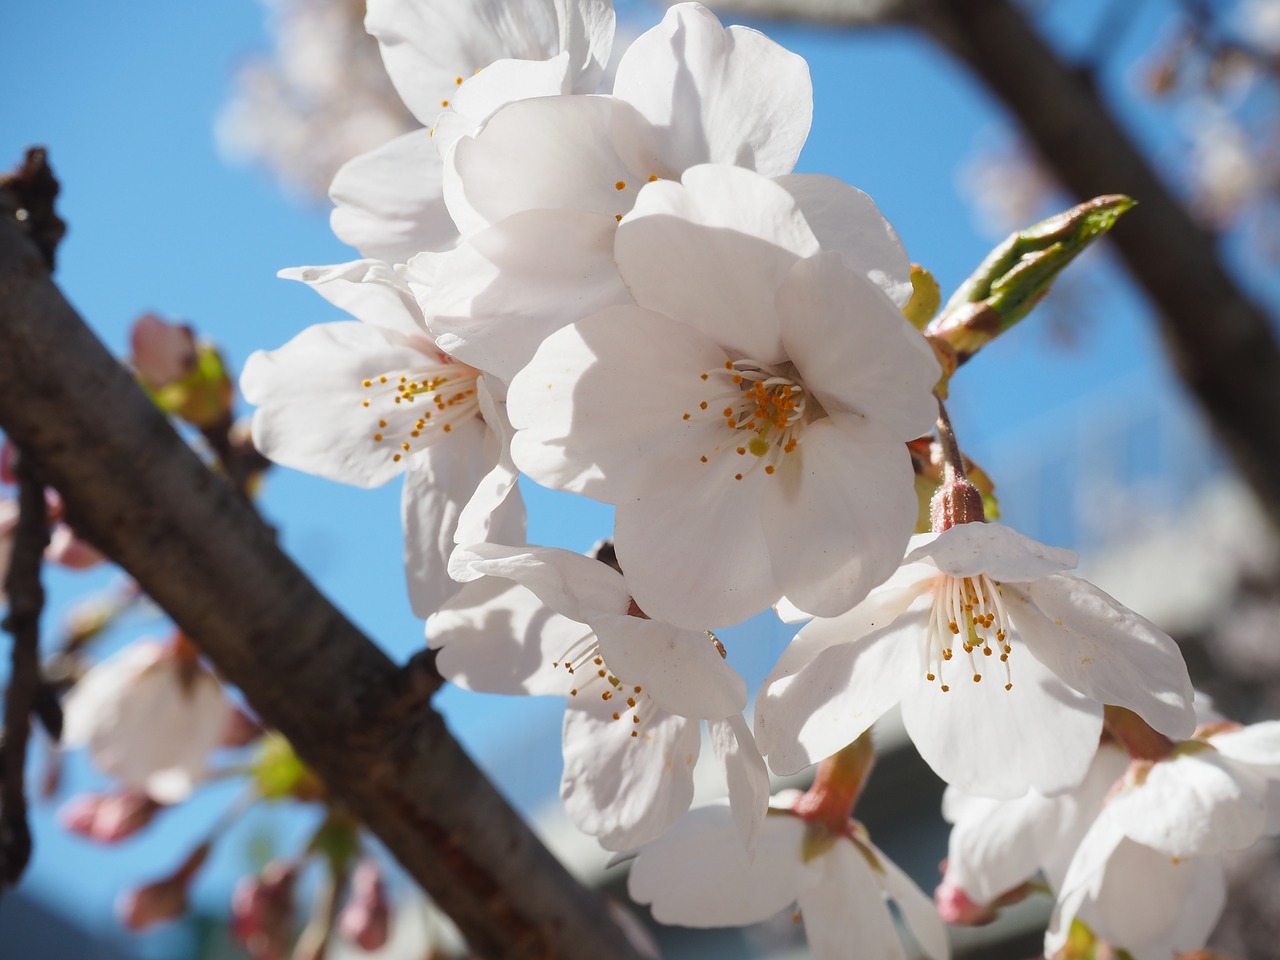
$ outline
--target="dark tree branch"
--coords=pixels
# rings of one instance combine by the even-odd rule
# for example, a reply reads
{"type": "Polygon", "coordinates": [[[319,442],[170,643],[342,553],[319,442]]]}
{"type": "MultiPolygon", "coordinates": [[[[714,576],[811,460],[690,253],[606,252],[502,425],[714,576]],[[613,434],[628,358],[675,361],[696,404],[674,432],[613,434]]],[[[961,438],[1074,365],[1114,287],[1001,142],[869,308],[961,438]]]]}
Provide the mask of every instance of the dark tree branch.
{"type": "Polygon", "coordinates": [[[41,253],[50,272],[54,270],[56,248],[66,231],[66,226],[53,207],[60,187],[47,162],[47,151],[41,147],[34,147],[27,150],[22,164],[10,173],[0,176],[0,192],[6,193],[12,202],[13,215],[32,238],[41,253]]]}
{"type": "Polygon", "coordinates": [[[25,453],[20,454],[17,466],[19,485],[19,518],[13,541],[11,561],[4,585],[8,600],[8,613],[2,626],[12,635],[11,674],[5,696],[3,744],[0,748],[0,888],[17,883],[30,859],[32,844],[27,815],[25,768],[32,713],[42,708],[42,686],[39,661],[39,622],[45,599],[41,578],[43,553],[49,542],[48,509],[42,484],[36,478],[33,466],[25,453]]]}
{"type": "Polygon", "coordinates": [[[458,925],[476,952],[489,958],[638,959],[637,954],[606,913],[600,897],[579,885],[545,849],[454,741],[424,695],[432,686],[428,659],[404,673],[340,614],[276,545],[272,532],[225,482],[207,469],[75,313],[49,279],[39,252],[12,217],[0,216],[0,425],[40,469],[42,479],[59,491],[73,526],[128,571],[243,693],[266,722],[283,732],[336,796],[377,835],[458,925]]]}

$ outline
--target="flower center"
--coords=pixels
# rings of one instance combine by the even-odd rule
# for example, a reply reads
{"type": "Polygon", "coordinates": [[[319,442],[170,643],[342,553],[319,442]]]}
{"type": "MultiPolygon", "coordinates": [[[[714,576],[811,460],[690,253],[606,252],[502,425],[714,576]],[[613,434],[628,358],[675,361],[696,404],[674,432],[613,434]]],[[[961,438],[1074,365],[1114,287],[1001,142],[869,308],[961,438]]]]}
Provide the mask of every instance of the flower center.
{"type": "Polygon", "coordinates": [[[389,372],[362,379],[366,395],[360,402],[376,418],[373,436],[374,443],[387,445],[395,462],[415,451],[425,448],[452,431],[455,425],[479,414],[480,409],[477,394],[478,371],[441,353],[433,362],[425,355],[426,363],[416,368],[389,372]]]}
{"type": "Polygon", "coordinates": [[[615,721],[631,723],[630,737],[638,738],[653,710],[652,700],[640,684],[626,684],[610,672],[599,652],[599,645],[594,633],[588,632],[572,644],[552,666],[557,669],[562,667],[573,680],[568,695],[572,698],[584,697],[597,699],[603,713],[615,721]]]}
{"type": "Polygon", "coordinates": [[[1008,642],[1009,624],[1001,596],[999,584],[984,573],[974,577],[957,578],[949,575],[941,575],[933,585],[934,600],[927,635],[927,681],[938,681],[943,692],[951,689],[943,677],[944,664],[952,660],[957,640],[968,660],[973,681],[980,682],[983,675],[978,658],[973,655],[976,650],[989,658],[997,649],[1006,674],[1006,691],[1012,688],[1009,658],[1011,647],[1008,642]]]}
{"type": "MultiPolygon", "coordinates": [[[[701,403],[697,412],[687,411],[681,417],[686,421],[720,419],[729,435],[710,452],[716,453],[727,448],[745,458],[749,453],[755,458],[746,469],[747,474],[762,466],[766,475],[774,474],[781,459],[796,450],[806,423],[820,415],[820,407],[808,394],[792,371],[776,369],[749,359],[726,360],[723,366],[699,375],[713,389],[701,403]]],[[[745,472],[739,472],[734,479],[742,480],[745,472]]],[[[704,464],[710,461],[706,454],[700,458],[704,464]]]]}

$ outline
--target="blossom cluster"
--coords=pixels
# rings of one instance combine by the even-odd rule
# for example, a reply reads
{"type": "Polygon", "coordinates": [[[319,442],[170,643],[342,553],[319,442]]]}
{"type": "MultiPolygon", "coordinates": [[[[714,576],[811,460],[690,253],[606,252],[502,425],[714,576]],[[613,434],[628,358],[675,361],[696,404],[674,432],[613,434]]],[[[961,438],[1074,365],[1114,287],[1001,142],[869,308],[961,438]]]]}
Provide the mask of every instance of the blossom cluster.
{"type": "MultiPolygon", "coordinates": [[[[362,259],[283,271],[355,318],[308,327],[281,348],[252,355],[241,377],[257,448],[273,462],[366,488],[401,476],[407,589],[443,676],[467,690],[564,697],[562,802],[571,820],[608,850],[634,856],[629,889],[661,921],[702,927],[748,923],[797,904],[815,957],[907,955],[885,901],[892,900],[921,950],[936,960],[950,955],[943,923],[986,919],[1041,870],[1059,900],[1045,950],[1057,951],[1075,922],[1144,960],[1200,947],[1216,917],[1215,856],[1255,841],[1275,820],[1280,743],[1268,724],[1237,731],[1198,722],[1188,672],[1171,638],[1072,572],[1077,558],[988,520],[940,400],[958,364],[973,354],[1001,307],[969,302],[928,327],[940,300],[870,196],[829,176],[793,173],[813,116],[807,64],[756,30],[723,24],[699,3],[679,3],[628,47],[602,90],[615,32],[609,0],[369,0],[367,22],[395,88],[421,127],[347,162],[332,181],[333,229],[362,259]],[[871,766],[868,728],[895,707],[923,758],[951,786],[952,850],[936,907],[851,816],[871,766]],[[527,542],[518,476],[615,506],[614,536],[590,557],[527,542]],[[717,632],[773,608],[801,626],[754,699],[717,632]],[[727,803],[690,810],[704,736],[727,792],[727,803]],[[1132,875],[1164,856],[1188,863],[1145,889],[1161,906],[1134,911],[1132,875]],[[771,795],[770,773],[792,775],[820,763],[812,790],[771,795]],[[933,510],[920,530],[922,483],[933,510]],[[1174,907],[1206,889],[1194,912],[1174,907]]],[[[144,765],[159,748],[114,759],[114,772],[158,801],[187,790],[227,718],[219,698],[176,759],[144,765]]],[[[202,683],[190,662],[158,649],[130,666],[152,686],[202,683]]],[[[244,895],[254,932],[266,930],[272,892],[294,883],[285,869],[244,895]]],[[[121,742],[84,707],[68,711],[81,740],[121,742]]]]}

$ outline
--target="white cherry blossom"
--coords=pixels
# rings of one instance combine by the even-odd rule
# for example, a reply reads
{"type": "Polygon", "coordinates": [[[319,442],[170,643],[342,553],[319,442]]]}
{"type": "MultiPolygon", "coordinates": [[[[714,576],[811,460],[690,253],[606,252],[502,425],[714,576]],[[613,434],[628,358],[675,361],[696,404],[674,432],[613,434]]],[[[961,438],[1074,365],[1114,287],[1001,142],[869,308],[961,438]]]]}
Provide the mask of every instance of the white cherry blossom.
{"type": "Polygon", "coordinates": [[[371,488],[406,473],[402,506],[407,574],[414,611],[424,618],[457,589],[444,569],[467,504],[473,504],[466,540],[494,536],[523,539],[524,513],[508,458],[509,435],[504,412],[482,373],[442,353],[432,341],[405,283],[386,265],[377,261],[357,261],[332,267],[300,268],[281,275],[302,280],[330,301],[360,319],[313,325],[276,351],[254,353],[245,364],[240,386],[247,400],[257,405],[252,424],[255,446],[276,463],[345,483],[371,488]]]}
{"type": "Polygon", "coordinates": [[[741,829],[741,842],[749,844],[764,812],[769,780],[741,711],[746,702],[745,683],[726,663],[718,642],[704,631],[688,630],[644,617],[635,610],[623,576],[603,562],[562,550],[481,544],[457,550],[450,566],[455,576],[472,582],[426,624],[428,645],[439,650],[437,665],[442,674],[463,688],[497,693],[565,696],[568,702],[564,725],[564,773],[560,792],[571,820],[610,849],[630,849],[661,835],[688,807],[693,797],[693,768],[701,748],[700,719],[707,719],[714,751],[725,770],[741,829]]]}
{"type": "Polygon", "coordinates": [[[142,639],[91,668],[65,698],[63,741],[69,747],[87,747],[93,766],[129,787],[143,790],[157,802],[171,804],[185,800],[207,771],[207,756],[218,747],[234,709],[217,679],[197,661],[195,653],[185,639],[171,645],[142,639]]]}
{"type": "Polygon", "coordinates": [[[774,772],[789,774],[840,749],[898,702],[908,731],[924,759],[943,779],[971,793],[998,798],[1018,797],[1032,788],[1048,796],[1079,784],[1093,758],[1102,725],[1103,703],[1130,708],[1162,733],[1179,739],[1195,728],[1190,680],[1175,643],[1163,632],[1092,585],[1064,572],[1076,564],[1071,552],[1041,545],[999,524],[962,523],[940,533],[914,536],[899,570],[857,607],[837,619],[816,619],[802,629],[766,681],[756,708],[756,734],[774,772]]]}
{"type": "Polygon", "coordinates": [[[886,293],[901,248],[871,204],[861,207],[833,180],[827,191],[851,214],[836,250],[824,253],[800,200],[782,184],[740,168],[707,165],[687,171],[683,183],[654,183],[616,236],[616,262],[637,304],[603,310],[551,334],[510,386],[516,465],[538,482],[617,505],[615,545],[636,601],[651,615],[690,627],[737,623],[787,595],[808,609],[835,615],[855,604],[896,566],[917,514],[912,472],[904,442],[927,432],[937,414],[932,389],[939,372],[933,354],[886,293]]]}
{"type": "Polygon", "coordinates": [[[369,257],[402,263],[420,251],[449,249],[459,236],[442,198],[443,157],[457,138],[470,132],[501,105],[524,97],[596,92],[612,45],[615,14],[606,0],[371,0],[365,25],[378,41],[391,82],[423,126],[351,161],[338,171],[329,192],[336,206],[330,222],[336,235],[369,257]]]}
{"type": "Polygon", "coordinates": [[[892,899],[925,955],[935,960],[950,956],[945,930],[930,901],[906,874],[873,845],[862,828],[852,823],[848,836],[828,837],[818,844],[806,837],[806,821],[781,809],[770,810],[754,853],[749,855],[738,840],[729,808],[718,804],[691,811],[664,837],[640,851],[631,869],[627,887],[634,901],[650,904],[654,917],[661,922],[692,927],[732,926],[758,922],[797,904],[811,949],[817,960],[846,960],[854,943],[859,957],[905,960],[907,955],[885,899],[892,899]]]}

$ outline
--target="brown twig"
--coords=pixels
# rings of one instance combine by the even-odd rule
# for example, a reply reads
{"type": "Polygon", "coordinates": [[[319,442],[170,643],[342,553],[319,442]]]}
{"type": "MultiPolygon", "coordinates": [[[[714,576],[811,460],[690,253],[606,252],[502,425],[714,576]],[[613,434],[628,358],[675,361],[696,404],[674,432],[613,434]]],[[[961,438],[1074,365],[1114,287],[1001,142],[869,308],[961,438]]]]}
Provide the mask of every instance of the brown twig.
{"type": "Polygon", "coordinates": [[[54,271],[56,247],[66,233],[66,225],[55,212],[54,205],[60,187],[47,162],[47,151],[41,147],[34,147],[27,150],[22,164],[9,174],[0,175],[0,194],[8,193],[14,219],[21,223],[40,251],[50,272],[54,271]]]}
{"type": "Polygon", "coordinates": [[[16,884],[30,859],[32,843],[27,817],[25,778],[26,753],[31,727],[31,715],[40,706],[42,686],[39,663],[39,621],[45,600],[41,577],[43,553],[49,541],[48,511],[42,484],[36,480],[31,463],[24,454],[18,460],[20,514],[14,537],[12,557],[4,585],[10,608],[2,626],[13,636],[10,680],[5,699],[0,794],[0,887],[16,884]]]}

